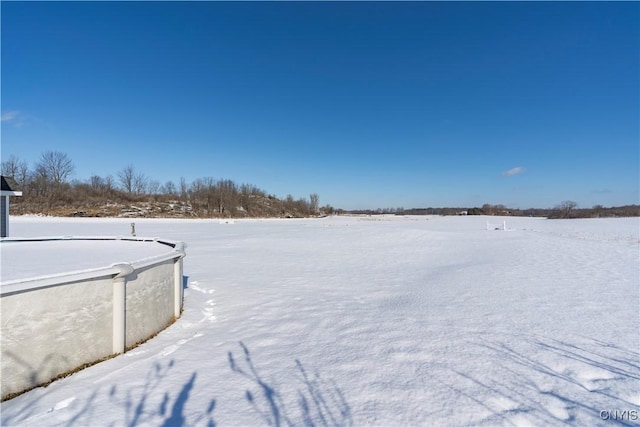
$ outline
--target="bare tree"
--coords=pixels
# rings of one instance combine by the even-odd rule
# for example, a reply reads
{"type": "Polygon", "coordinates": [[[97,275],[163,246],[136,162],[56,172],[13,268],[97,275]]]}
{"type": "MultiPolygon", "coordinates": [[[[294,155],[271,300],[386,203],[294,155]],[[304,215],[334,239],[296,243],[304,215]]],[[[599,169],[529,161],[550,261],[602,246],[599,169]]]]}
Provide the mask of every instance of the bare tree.
{"type": "Polygon", "coordinates": [[[593,215],[596,217],[600,217],[602,214],[605,208],[604,209],[603,205],[597,204],[599,205],[594,205],[592,209],[593,211],[593,215]]]}
{"type": "Polygon", "coordinates": [[[481,207],[482,212],[486,215],[494,215],[495,213],[494,207],[490,204],[486,203],[481,207]]]}
{"type": "Polygon", "coordinates": [[[560,218],[570,218],[573,216],[573,212],[578,206],[576,202],[567,200],[562,202],[553,209],[549,215],[549,218],[557,219],[560,218]]]}
{"type": "Polygon", "coordinates": [[[13,155],[11,155],[6,161],[1,162],[1,171],[2,175],[13,177],[20,185],[26,185],[28,180],[29,174],[28,166],[26,162],[13,155]]]}
{"type": "Polygon", "coordinates": [[[74,169],[73,161],[64,153],[56,151],[47,151],[41,155],[40,161],[36,165],[36,173],[41,177],[46,179],[49,183],[58,184],[64,183],[72,173],[74,169]]]}
{"type": "Polygon", "coordinates": [[[134,165],[129,164],[118,173],[118,178],[121,188],[125,191],[131,194],[136,193],[140,194],[140,190],[143,190],[145,185],[144,180],[144,176],[136,172],[134,165]]]}
{"type": "Polygon", "coordinates": [[[319,205],[319,197],[317,193],[313,193],[311,194],[310,195],[310,209],[312,213],[316,213],[318,211],[319,205]]]}
{"type": "Polygon", "coordinates": [[[95,190],[103,190],[105,185],[104,180],[103,178],[97,175],[92,175],[89,180],[89,183],[91,187],[95,190]]]}
{"type": "Polygon", "coordinates": [[[161,187],[161,191],[163,194],[170,195],[175,195],[176,193],[176,187],[173,181],[168,181],[161,187]]]}
{"type": "Polygon", "coordinates": [[[147,190],[150,195],[158,195],[160,192],[161,185],[159,181],[155,180],[149,180],[147,186],[147,190]]]}
{"type": "Polygon", "coordinates": [[[562,213],[563,218],[570,218],[573,210],[577,207],[577,203],[573,201],[563,201],[559,206],[562,213]]]}
{"type": "Polygon", "coordinates": [[[133,178],[133,189],[134,193],[139,195],[141,194],[145,194],[147,191],[147,187],[148,189],[149,182],[145,175],[140,172],[136,172],[133,178]]]}
{"type": "Polygon", "coordinates": [[[104,183],[105,191],[110,192],[111,192],[114,190],[115,186],[114,179],[112,175],[107,175],[104,179],[104,183]]]}
{"type": "Polygon", "coordinates": [[[223,215],[226,211],[233,215],[232,207],[238,207],[238,190],[234,181],[226,179],[227,180],[219,180],[216,182],[215,191],[216,208],[219,215],[223,215]]]}
{"type": "Polygon", "coordinates": [[[180,196],[182,201],[187,201],[188,197],[188,190],[189,186],[186,181],[184,177],[180,177],[180,196]]]}
{"type": "Polygon", "coordinates": [[[133,193],[133,178],[135,173],[135,169],[132,165],[128,165],[118,173],[118,179],[121,187],[125,191],[129,193],[133,193]]]}

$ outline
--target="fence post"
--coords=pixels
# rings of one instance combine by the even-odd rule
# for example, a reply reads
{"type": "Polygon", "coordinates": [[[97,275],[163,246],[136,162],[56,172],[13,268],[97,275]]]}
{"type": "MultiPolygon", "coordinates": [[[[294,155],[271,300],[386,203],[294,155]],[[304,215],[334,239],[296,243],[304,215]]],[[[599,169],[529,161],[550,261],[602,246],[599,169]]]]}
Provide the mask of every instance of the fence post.
{"type": "Polygon", "coordinates": [[[176,245],[174,249],[180,254],[174,261],[174,317],[179,318],[182,310],[183,296],[183,259],[186,254],[184,253],[185,246],[182,242],[176,245]]]}
{"type": "Polygon", "coordinates": [[[112,350],[113,354],[117,354],[124,353],[126,342],[126,326],[125,322],[126,314],[126,277],[135,271],[130,264],[124,264],[113,265],[121,271],[113,277],[113,318],[112,341],[112,350]]]}

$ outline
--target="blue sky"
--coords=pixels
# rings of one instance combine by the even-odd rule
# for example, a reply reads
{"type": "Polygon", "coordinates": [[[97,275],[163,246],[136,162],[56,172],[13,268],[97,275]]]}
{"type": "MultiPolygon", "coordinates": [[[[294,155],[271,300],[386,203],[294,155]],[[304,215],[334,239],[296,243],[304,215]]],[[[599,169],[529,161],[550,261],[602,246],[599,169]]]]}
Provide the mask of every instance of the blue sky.
{"type": "Polygon", "coordinates": [[[639,107],[640,3],[560,2],[189,2],[1,2],[2,40],[2,159],[12,154],[32,164],[47,150],[63,151],[75,162],[75,179],[116,174],[128,164],[157,181],[215,177],[253,184],[277,196],[305,197],[318,192],[321,203],[343,208],[474,206],[490,203],[522,208],[554,206],[564,200],[574,200],[582,207],[639,203],[639,107]]]}

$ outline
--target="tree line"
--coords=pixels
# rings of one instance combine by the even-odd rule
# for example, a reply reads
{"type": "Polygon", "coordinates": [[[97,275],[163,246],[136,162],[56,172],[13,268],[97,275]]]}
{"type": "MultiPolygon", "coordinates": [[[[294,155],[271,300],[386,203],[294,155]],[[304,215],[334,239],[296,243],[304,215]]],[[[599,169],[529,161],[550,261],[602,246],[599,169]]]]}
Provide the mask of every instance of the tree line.
{"type": "Polygon", "coordinates": [[[71,179],[75,170],[74,163],[67,154],[56,151],[46,151],[31,168],[26,161],[12,155],[0,164],[2,175],[13,177],[21,187],[24,197],[16,197],[12,202],[12,212],[18,214],[43,214],[69,216],[130,216],[239,218],[244,217],[302,217],[327,215],[335,213],[367,214],[430,215],[496,215],[545,217],[554,219],[640,216],[640,205],[609,207],[598,205],[588,208],[579,208],[576,202],[566,200],[551,209],[513,209],[501,204],[485,204],[480,207],[435,207],[406,209],[402,207],[371,210],[358,210],[346,211],[327,205],[321,207],[317,193],[310,194],[308,198],[294,198],[291,194],[281,199],[251,184],[238,184],[230,179],[200,178],[188,183],[183,177],[178,183],[170,180],[162,183],[147,176],[129,163],[114,175],[100,176],[94,175],[85,180],[71,179]]]}
{"type": "Polygon", "coordinates": [[[465,207],[416,208],[406,209],[402,207],[371,210],[359,210],[347,211],[351,214],[362,214],[371,215],[384,214],[407,215],[439,215],[443,216],[456,215],[477,215],[545,217],[551,219],[618,217],[635,217],[640,216],[640,205],[629,205],[613,207],[605,207],[601,205],[596,205],[590,208],[579,208],[576,202],[568,200],[562,202],[550,209],[540,208],[519,209],[515,208],[509,208],[502,204],[485,204],[480,207],[469,208],[465,207]]]}
{"type": "Polygon", "coordinates": [[[334,210],[329,204],[321,207],[317,193],[311,193],[308,198],[294,198],[291,194],[281,199],[251,184],[239,184],[230,179],[200,178],[188,183],[183,177],[178,183],[170,180],[163,183],[148,177],[129,163],[114,175],[100,176],[94,175],[85,180],[71,179],[75,170],[74,163],[67,154],[56,151],[46,151],[31,168],[27,162],[13,155],[1,163],[2,175],[13,177],[20,186],[24,196],[13,198],[11,212],[19,214],[38,214],[88,216],[157,216],[238,218],[243,217],[302,217],[332,214],[334,210]]]}

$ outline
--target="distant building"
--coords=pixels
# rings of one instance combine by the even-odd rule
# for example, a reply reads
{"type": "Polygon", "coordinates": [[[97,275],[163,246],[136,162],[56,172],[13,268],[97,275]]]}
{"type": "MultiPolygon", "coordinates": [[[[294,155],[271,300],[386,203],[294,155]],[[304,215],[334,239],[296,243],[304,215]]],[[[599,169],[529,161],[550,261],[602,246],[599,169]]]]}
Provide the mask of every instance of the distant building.
{"type": "Polygon", "coordinates": [[[12,177],[0,176],[1,180],[0,203],[0,237],[7,237],[9,234],[9,198],[12,196],[22,196],[22,191],[20,191],[16,182],[12,177]]]}

